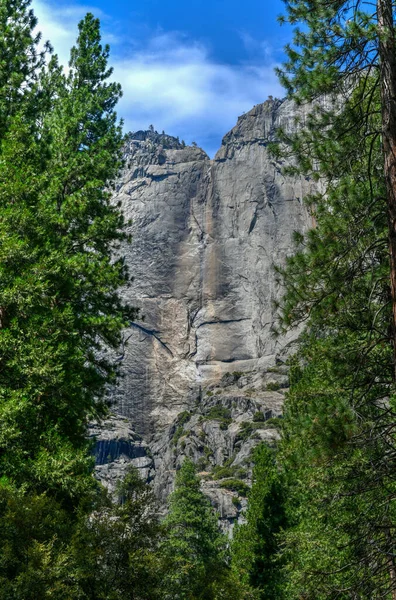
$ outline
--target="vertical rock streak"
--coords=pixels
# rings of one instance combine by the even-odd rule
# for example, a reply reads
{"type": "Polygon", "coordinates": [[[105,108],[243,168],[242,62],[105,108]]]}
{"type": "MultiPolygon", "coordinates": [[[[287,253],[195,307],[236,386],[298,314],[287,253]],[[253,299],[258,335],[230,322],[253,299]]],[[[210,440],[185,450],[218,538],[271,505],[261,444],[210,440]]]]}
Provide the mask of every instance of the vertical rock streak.
{"type": "MultiPolygon", "coordinates": [[[[275,341],[270,333],[274,318],[273,300],[281,293],[276,287],[273,263],[280,263],[292,249],[292,233],[310,227],[310,219],[301,201],[302,197],[312,191],[312,182],[282,176],[282,165],[270,157],[266,147],[278,125],[289,131],[294,129],[297,109],[301,117],[304,110],[287,101],[274,100],[257,106],[239,119],[235,128],[225,136],[220,150],[212,161],[200,148],[182,146],[173,138],[146,131],[131,135],[126,150],[126,167],[118,183],[115,201],[121,201],[126,217],[132,219],[132,243],[124,249],[128,265],[135,279],[131,287],[123,292],[130,302],[140,307],[144,321],[135,323],[125,335],[131,338],[123,356],[121,382],[114,394],[117,412],[129,420],[133,430],[150,443],[155,462],[157,490],[165,496],[169,489],[177,459],[174,438],[180,413],[187,410],[192,416],[219,403],[237,419],[251,419],[255,410],[273,411],[276,416],[281,410],[281,394],[264,392],[268,370],[279,361],[294,336],[275,341]],[[238,374],[226,391],[223,384],[231,372],[238,374]],[[244,384],[253,386],[249,400],[243,390],[244,384]],[[217,387],[216,403],[207,391],[217,387]]],[[[191,456],[198,460],[205,448],[212,465],[219,464],[232,454],[246,454],[243,439],[236,452],[234,445],[238,437],[238,425],[212,427],[209,420],[195,426],[195,415],[191,422],[202,440],[207,435],[208,443],[185,441],[191,456]]],[[[217,501],[225,510],[223,497],[217,501]]]]}

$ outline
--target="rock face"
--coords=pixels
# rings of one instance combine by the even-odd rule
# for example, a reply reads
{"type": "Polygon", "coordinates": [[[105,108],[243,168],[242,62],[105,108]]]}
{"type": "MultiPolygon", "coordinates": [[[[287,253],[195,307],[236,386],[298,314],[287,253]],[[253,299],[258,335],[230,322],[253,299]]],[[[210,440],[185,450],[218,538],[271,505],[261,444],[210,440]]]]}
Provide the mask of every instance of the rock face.
{"type": "Polygon", "coordinates": [[[100,423],[91,423],[89,430],[89,437],[95,441],[94,451],[95,457],[95,471],[98,478],[108,489],[112,493],[116,492],[117,484],[126,474],[130,465],[138,469],[143,479],[150,481],[154,475],[154,464],[149,447],[131,428],[127,419],[115,415],[100,423]]]}
{"type": "MultiPolygon", "coordinates": [[[[131,219],[132,243],[125,248],[126,261],[135,280],[129,289],[123,291],[129,302],[141,309],[141,320],[134,322],[124,336],[128,341],[122,366],[122,379],[114,394],[115,410],[151,448],[155,469],[154,486],[163,500],[171,489],[174,471],[184,454],[190,456],[200,465],[206,491],[223,513],[224,518],[234,519],[243,503],[244,486],[238,490],[235,480],[249,481],[251,448],[261,439],[270,442],[277,437],[276,420],[281,414],[283,389],[288,383],[282,364],[293,336],[276,340],[270,335],[275,316],[273,304],[281,292],[275,284],[274,263],[281,263],[292,248],[293,230],[305,230],[311,222],[301,200],[312,191],[312,183],[305,179],[287,177],[282,174],[282,164],[269,156],[267,147],[278,126],[290,131],[295,129],[296,108],[290,102],[274,100],[257,106],[239,119],[235,128],[224,137],[221,149],[212,160],[198,147],[186,147],[173,138],[153,132],[132,133],[125,148],[126,166],[118,183],[114,200],[122,204],[126,217],[131,219]]],[[[304,123],[304,111],[299,109],[299,116],[304,123]]]]}

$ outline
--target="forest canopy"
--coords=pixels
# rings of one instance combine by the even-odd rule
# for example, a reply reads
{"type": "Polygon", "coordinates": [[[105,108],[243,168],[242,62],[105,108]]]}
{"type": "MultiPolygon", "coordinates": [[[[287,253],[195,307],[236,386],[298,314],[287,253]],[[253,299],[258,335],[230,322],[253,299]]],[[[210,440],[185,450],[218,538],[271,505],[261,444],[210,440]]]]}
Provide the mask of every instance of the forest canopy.
{"type": "MultiPolygon", "coordinates": [[[[282,335],[297,327],[300,333],[296,352],[289,359],[289,382],[278,444],[259,444],[251,458],[253,473],[244,520],[235,526],[232,542],[220,528],[216,512],[203,492],[195,464],[187,458],[179,468],[164,520],[151,489],[132,468],[112,496],[95,480],[87,424],[108,414],[108,391],[120,374],[112,353],[122,344],[122,331],[137,317],[137,310],[124,302],[121,290],[132,279],[118,250],[129,239],[122,209],[112,201],[112,189],[122,167],[124,135],[115,109],[123,91],[113,80],[109,47],[101,42],[100,21],[89,12],[80,23],[67,70],[60,64],[49,43],[42,43],[30,0],[4,0],[0,5],[0,600],[74,599],[189,600],[396,600],[395,512],[396,478],[395,420],[396,338],[396,52],[395,7],[392,0],[377,0],[377,4],[348,0],[285,0],[285,21],[295,26],[295,37],[286,50],[288,58],[278,72],[290,100],[310,107],[304,126],[296,122],[295,133],[279,130],[271,149],[272,159],[288,163],[283,173],[318,181],[317,192],[304,199],[314,227],[295,234],[294,252],[275,270],[284,295],[278,305],[277,333],[282,335]]],[[[230,411],[214,415],[227,429],[230,411]]]]}

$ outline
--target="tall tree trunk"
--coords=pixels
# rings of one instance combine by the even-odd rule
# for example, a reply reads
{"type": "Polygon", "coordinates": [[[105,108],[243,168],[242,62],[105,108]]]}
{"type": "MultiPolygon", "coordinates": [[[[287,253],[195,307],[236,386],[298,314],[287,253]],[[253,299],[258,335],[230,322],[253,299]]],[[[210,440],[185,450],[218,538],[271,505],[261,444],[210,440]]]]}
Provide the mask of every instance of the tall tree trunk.
{"type": "MultiPolygon", "coordinates": [[[[396,381],[396,43],[394,25],[392,0],[377,0],[377,12],[379,36],[379,51],[381,75],[380,80],[382,111],[382,136],[384,159],[384,172],[386,184],[390,265],[390,278],[392,302],[392,337],[394,360],[394,372],[396,381]]],[[[389,561],[389,570],[392,593],[392,600],[396,600],[396,570],[394,558],[390,556],[389,561]]]]}
{"type": "Polygon", "coordinates": [[[390,278],[392,298],[393,328],[393,342],[395,363],[394,367],[396,376],[396,44],[392,5],[392,0],[377,0],[377,8],[379,35],[379,48],[381,75],[380,79],[382,110],[382,131],[384,159],[384,169],[387,197],[387,209],[389,230],[390,278]]]}

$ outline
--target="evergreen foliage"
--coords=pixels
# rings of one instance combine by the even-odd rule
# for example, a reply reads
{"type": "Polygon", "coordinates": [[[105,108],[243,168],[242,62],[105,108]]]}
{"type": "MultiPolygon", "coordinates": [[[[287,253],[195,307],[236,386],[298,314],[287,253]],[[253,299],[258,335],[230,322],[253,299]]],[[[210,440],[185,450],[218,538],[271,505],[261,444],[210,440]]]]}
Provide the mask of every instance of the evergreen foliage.
{"type": "MultiPolygon", "coordinates": [[[[111,258],[115,243],[125,238],[123,218],[118,208],[110,205],[110,195],[106,188],[119,170],[122,137],[114,109],[120,94],[119,85],[106,82],[112,71],[107,68],[108,49],[100,46],[99,22],[89,14],[79,25],[79,38],[71,53],[70,72],[66,78],[53,58],[47,72],[36,70],[35,49],[40,38],[25,34],[23,51],[30,61],[18,98],[20,111],[15,110],[13,96],[6,96],[10,105],[8,127],[0,141],[1,170],[0,175],[0,350],[2,366],[0,374],[0,471],[18,484],[28,484],[38,492],[48,491],[75,501],[94,484],[85,434],[87,418],[105,411],[104,396],[107,384],[114,381],[116,369],[105,350],[119,346],[122,328],[135,312],[122,304],[117,290],[128,280],[123,261],[111,258]],[[34,119],[31,98],[37,87],[46,101],[36,103],[34,119]]],[[[27,10],[28,2],[7,2],[10,17],[34,27],[35,19],[27,10]]],[[[20,46],[18,36],[10,51],[17,52],[20,46]]]]}
{"type": "Polygon", "coordinates": [[[299,102],[312,101],[325,91],[331,95],[313,107],[305,130],[289,138],[281,132],[282,139],[296,163],[289,171],[319,180],[321,192],[306,200],[315,225],[306,235],[296,234],[296,252],[278,272],[286,291],[280,306],[281,331],[297,325],[304,328],[300,351],[294,359],[290,392],[286,401],[282,441],[278,461],[284,470],[287,483],[286,510],[289,528],[280,539],[286,564],[286,598],[326,599],[341,598],[395,598],[396,590],[394,552],[395,520],[394,369],[393,265],[389,261],[393,233],[389,230],[389,187],[384,166],[384,134],[381,68],[375,48],[382,41],[375,20],[364,3],[354,6],[348,2],[310,2],[292,0],[287,2],[289,22],[303,22],[295,37],[295,46],[288,49],[289,59],[282,76],[291,97],[299,102]]]}
{"type": "Polygon", "coordinates": [[[248,508],[246,514],[246,523],[236,528],[232,545],[232,564],[242,582],[256,590],[256,598],[282,600],[282,576],[277,535],[286,527],[285,504],[285,485],[279,472],[274,450],[263,444],[256,448],[253,457],[254,463],[252,487],[248,496],[248,508]]]}
{"type": "Polygon", "coordinates": [[[230,577],[227,554],[227,544],[226,537],[220,532],[217,522],[217,517],[214,513],[209,501],[204,495],[200,488],[200,483],[194,464],[189,460],[185,460],[176,475],[175,491],[171,494],[169,502],[169,513],[165,520],[167,534],[162,547],[165,564],[164,598],[186,600],[211,599],[233,597],[227,589],[230,585],[230,577]]]}
{"type": "MultiPolygon", "coordinates": [[[[396,50],[391,0],[378,0],[374,15],[370,4],[339,0],[286,0],[289,22],[302,24],[288,50],[289,59],[279,76],[296,102],[313,101],[324,93],[329,95],[312,108],[304,130],[291,137],[281,132],[282,151],[296,160],[288,170],[320,181],[320,192],[306,199],[315,226],[304,235],[296,234],[296,252],[277,273],[286,290],[279,307],[281,332],[298,325],[303,328],[299,350],[291,363],[291,387],[286,401],[279,452],[262,445],[257,451],[246,524],[236,528],[231,565],[228,544],[191,462],[186,460],[178,472],[164,527],[158,521],[152,493],[133,470],[119,488],[116,502],[95,483],[85,432],[89,418],[106,414],[106,390],[118,374],[111,353],[120,344],[122,327],[135,317],[135,310],[124,305],[117,291],[129,281],[123,259],[115,259],[119,243],[127,239],[122,213],[110,201],[111,186],[122,164],[121,147],[123,139],[115,108],[122,89],[110,80],[109,48],[101,44],[99,21],[89,13],[79,25],[79,36],[71,54],[67,75],[59,65],[48,43],[41,52],[29,0],[4,0],[0,9],[0,600],[61,599],[73,600],[244,600],[253,599],[356,600],[396,599],[395,538],[395,358],[396,254],[392,190],[394,166],[389,151],[392,135],[396,50]]],[[[245,492],[246,486],[228,474],[223,486],[245,492]]],[[[213,409],[212,417],[227,422],[229,416],[213,409]]],[[[253,426],[246,422],[238,435],[242,440],[253,426]]],[[[186,414],[178,424],[182,434],[186,414]]]]}
{"type": "Polygon", "coordinates": [[[15,117],[22,114],[24,118],[33,125],[44,96],[38,84],[38,75],[45,62],[45,55],[51,49],[47,42],[42,50],[37,50],[41,35],[33,32],[38,22],[30,8],[31,0],[4,0],[0,6],[0,139],[2,140],[15,117]]]}
{"type": "Polygon", "coordinates": [[[162,564],[158,549],[162,531],[157,515],[157,507],[152,491],[141,478],[137,470],[131,469],[117,489],[118,502],[113,501],[105,494],[101,494],[87,513],[86,506],[81,513],[77,527],[67,551],[67,565],[61,581],[72,590],[74,586],[80,595],[75,597],[93,600],[151,600],[160,599],[159,590],[162,577],[162,564]]]}
{"type": "Polygon", "coordinates": [[[47,494],[28,493],[3,481],[0,490],[0,598],[6,600],[43,600],[52,598],[72,600],[149,600],[160,599],[159,586],[161,575],[161,561],[158,549],[161,530],[156,513],[156,507],[152,492],[135,471],[131,470],[118,488],[119,500],[114,502],[104,491],[85,498],[79,509],[77,518],[47,494]]]}
{"type": "Polygon", "coordinates": [[[121,166],[122,133],[114,109],[121,93],[119,85],[108,81],[112,71],[107,66],[109,48],[101,46],[99,21],[89,14],[80,24],[77,45],[72,49],[68,75],[64,74],[55,56],[45,65],[50,48],[47,44],[43,53],[38,50],[40,36],[33,33],[37,23],[27,0],[8,0],[0,5],[0,418],[0,599],[154,598],[159,557],[153,552],[160,533],[151,494],[136,474],[129,475],[121,491],[122,503],[114,503],[101,491],[92,474],[93,461],[85,433],[89,417],[106,414],[106,389],[118,373],[110,352],[120,344],[122,327],[135,315],[135,310],[123,305],[117,290],[129,280],[123,261],[113,258],[118,243],[127,238],[122,213],[110,203],[111,185],[121,166]]]}
{"type": "Polygon", "coordinates": [[[68,587],[62,578],[64,553],[70,538],[70,532],[74,524],[70,514],[62,508],[57,501],[45,494],[29,493],[22,489],[18,489],[3,479],[0,486],[0,600],[29,600],[76,597],[68,594],[68,587]]]}
{"type": "Polygon", "coordinates": [[[368,156],[364,151],[360,161],[347,162],[336,173],[339,179],[327,187],[328,195],[316,198],[312,205],[317,227],[299,240],[300,249],[280,272],[287,289],[281,308],[284,325],[304,323],[306,333],[292,370],[291,390],[286,400],[280,461],[288,475],[287,498],[288,521],[291,526],[284,538],[288,577],[287,598],[324,598],[388,598],[392,588],[395,480],[394,476],[395,458],[392,443],[394,418],[393,383],[393,353],[389,338],[391,323],[391,307],[388,277],[389,270],[385,219],[380,204],[381,178],[366,180],[357,171],[365,165],[368,156]],[[371,185],[378,195],[367,207],[371,185]]]}
{"type": "Polygon", "coordinates": [[[391,586],[389,556],[393,542],[394,515],[392,501],[394,479],[381,432],[383,424],[385,406],[377,403],[380,386],[371,390],[373,405],[359,405],[351,400],[351,392],[355,383],[359,386],[356,366],[361,357],[358,337],[343,334],[318,339],[314,336],[307,339],[292,367],[292,386],[286,405],[280,459],[287,477],[287,500],[286,505],[289,527],[283,537],[287,576],[286,598],[329,598],[389,598],[391,586]]]}

